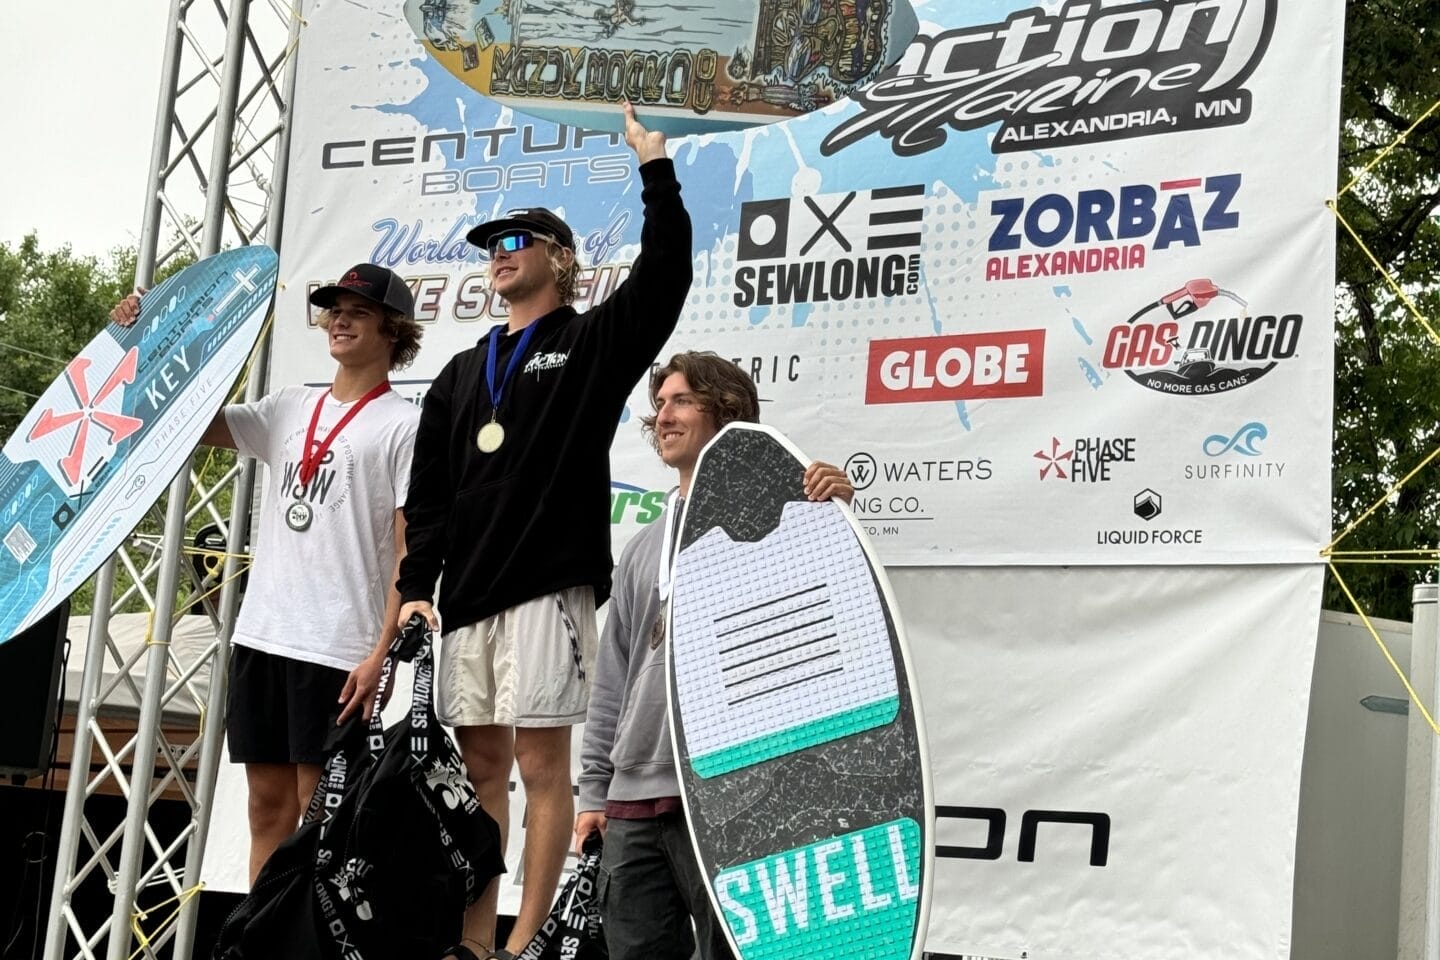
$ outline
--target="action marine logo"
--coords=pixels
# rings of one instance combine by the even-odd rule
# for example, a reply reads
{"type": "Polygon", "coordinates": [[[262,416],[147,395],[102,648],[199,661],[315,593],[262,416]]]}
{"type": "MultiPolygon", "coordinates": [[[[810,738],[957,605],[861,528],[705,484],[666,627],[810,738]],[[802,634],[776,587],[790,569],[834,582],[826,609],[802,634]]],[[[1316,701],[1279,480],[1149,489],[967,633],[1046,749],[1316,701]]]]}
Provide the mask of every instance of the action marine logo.
{"type": "Polygon", "coordinates": [[[1038,6],[1011,14],[1005,21],[918,37],[897,65],[873,85],[854,94],[861,110],[828,133],[820,151],[828,156],[873,133],[891,140],[893,152],[902,157],[925,153],[946,143],[948,128],[965,132],[1000,124],[991,146],[996,153],[1087,143],[1246,123],[1250,115],[1252,94],[1243,84],[1266,53],[1276,16],[1277,0],[1124,0],[1103,4],[1090,0],[1069,0],[1053,15],[1038,6]]]}

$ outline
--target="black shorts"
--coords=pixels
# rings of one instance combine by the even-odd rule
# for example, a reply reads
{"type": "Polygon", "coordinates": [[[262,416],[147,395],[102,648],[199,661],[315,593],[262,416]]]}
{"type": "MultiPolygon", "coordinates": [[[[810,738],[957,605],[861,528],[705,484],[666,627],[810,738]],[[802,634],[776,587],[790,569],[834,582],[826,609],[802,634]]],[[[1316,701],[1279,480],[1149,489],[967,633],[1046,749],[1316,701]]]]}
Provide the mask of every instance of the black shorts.
{"type": "Polygon", "coordinates": [[[323,764],[326,758],[326,742],[334,730],[341,705],[337,702],[349,672],[236,645],[232,649],[228,698],[227,739],[231,760],[240,763],[323,764]]]}

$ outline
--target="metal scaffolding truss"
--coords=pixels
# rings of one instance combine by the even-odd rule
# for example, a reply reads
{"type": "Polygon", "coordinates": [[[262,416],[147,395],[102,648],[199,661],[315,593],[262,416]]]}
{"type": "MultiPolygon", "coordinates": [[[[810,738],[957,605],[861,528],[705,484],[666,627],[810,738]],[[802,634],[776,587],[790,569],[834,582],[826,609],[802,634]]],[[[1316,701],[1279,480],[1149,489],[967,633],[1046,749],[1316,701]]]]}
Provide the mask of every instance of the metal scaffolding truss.
{"type": "MultiPolygon", "coordinates": [[[[45,959],[82,958],[189,957],[194,943],[199,876],[219,760],[229,642],[245,556],[255,472],[252,461],[217,463],[203,450],[173,482],[151,517],[98,573],[46,936],[45,959]],[[215,625],[215,639],[195,655],[180,654],[169,643],[177,612],[200,605],[215,625]],[[152,625],[142,650],[127,657],[110,637],[111,615],[143,604],[152,625]],[[187,561],[193,529],[206,521],[225,538],[224,565],[206,573],[187,561]],[[72,906],[78,890],[103,882],[115,900],[109,919],[88,930],[72,906]],[[87,818],[87,800],[102,790],[121,793],[128,801],[123,824],[112,830],[98,829],[87,818]],[[165,835],[150,821],[151,806],[168,790],[189,804],[190,820],[175,836],[165,835]],[[100,705],[129,704],[140,715],[134,735],[114,741],[101,724],[100,705]],[[161,731],[162,711],[184,701],[202,718],[195,731],[161,731]]],[[[293,56],[303,21],[298,10],[279,0],[171,0],[137,265],[137,282],[146,287],[160,272],[226,248],[262,241],[278,247],[288,145],[289,108],[294,86],[293,56]]],[[[247,397],[259,397],[266,377],[266,348],[261,343],[244,388],[247,397]]]]}

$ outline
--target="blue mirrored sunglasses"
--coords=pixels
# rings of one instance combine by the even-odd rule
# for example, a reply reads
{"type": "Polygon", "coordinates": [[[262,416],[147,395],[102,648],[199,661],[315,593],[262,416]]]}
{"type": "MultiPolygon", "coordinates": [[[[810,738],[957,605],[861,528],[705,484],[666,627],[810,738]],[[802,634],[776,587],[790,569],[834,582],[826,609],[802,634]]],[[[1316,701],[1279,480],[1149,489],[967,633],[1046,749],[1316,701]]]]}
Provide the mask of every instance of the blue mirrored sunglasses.
{"type": "Polygon", "coordinates": [[[488,251],[491,256],[500,251],[512,253],[532,247],[537,241],[551,241],[550,237],[527,230],[516,230],[503,233],[492,238],[489,243],[488,251]]]}

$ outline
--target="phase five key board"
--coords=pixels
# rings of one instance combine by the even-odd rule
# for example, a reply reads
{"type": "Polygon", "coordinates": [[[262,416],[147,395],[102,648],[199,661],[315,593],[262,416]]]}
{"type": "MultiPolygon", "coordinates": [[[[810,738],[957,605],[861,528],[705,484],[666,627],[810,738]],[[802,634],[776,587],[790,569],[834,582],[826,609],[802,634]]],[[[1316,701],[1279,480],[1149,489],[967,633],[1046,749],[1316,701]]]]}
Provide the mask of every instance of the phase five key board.
{"type": "Polygon", "coordinates": [[[277,256],[269,247],[251,246],[220,253],[180,271],[143,296],[141,315],[131,327],[109,324],[68,364],[22,420],[0,454],[0,642],[4,642],[40,618],[80,586],[121,543],[188,460],[205,429],[228,396],[261,331],[276,287],[277,256]]]}

